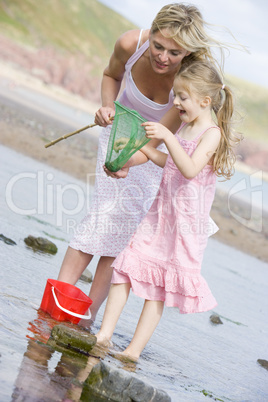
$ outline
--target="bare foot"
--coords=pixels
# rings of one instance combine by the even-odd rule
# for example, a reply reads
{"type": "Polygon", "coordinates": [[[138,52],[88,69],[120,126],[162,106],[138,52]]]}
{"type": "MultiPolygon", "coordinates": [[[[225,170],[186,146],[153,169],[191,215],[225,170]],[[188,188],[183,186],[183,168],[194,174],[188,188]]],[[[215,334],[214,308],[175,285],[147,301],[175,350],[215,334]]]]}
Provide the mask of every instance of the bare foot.
{"type": "Polygon", "coordinates": [[[128,353],[124,351],[123,350],[122,355],[123,357],[132,362],[137,362],[139,358],[139,356],[135,356],[128,353]]]}
{"type": "Polygon", "coordinates": [[[111,348],[113,345],[113,344],[110,339],[106,337],[99,332],[95,335],[97,339],[97,345],[107,348],[111,348]]]}
{"type": "Polygon", "coordinates": [[[137,363],[138,359],[138,358],[135,357],[130,355],[127,353],[122,352],[110,351],[109,354],[110,355],[120,361],[124,363],[137,363]]]}

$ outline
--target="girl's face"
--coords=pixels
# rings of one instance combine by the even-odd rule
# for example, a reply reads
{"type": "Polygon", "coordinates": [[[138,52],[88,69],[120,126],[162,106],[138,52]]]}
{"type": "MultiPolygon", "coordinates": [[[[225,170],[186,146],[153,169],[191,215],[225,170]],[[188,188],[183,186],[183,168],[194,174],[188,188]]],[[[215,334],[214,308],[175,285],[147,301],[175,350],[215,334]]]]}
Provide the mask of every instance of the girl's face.
{"type": "Polygon", "coordinates": [[[186,123],[190,123],[196,120],[201,115],[204,110],[202,106],[203,98],[198,97],[197,94],[192,93],[190,94],[185,88],[184,83],[182,79],[178,77],[174,82],[174,102],[173,100],[174,105],[179,112],[180,117],[181,121],[186,123]]]}
{"type": "MultiPolygon", "coordinates": [[[[182,48],[172,39],[165,38],[159,31],[154,33],[150,33],[149,44],[149,49],[150,59],[153,70],[157,73],[162,74],[174,73],[177,71],[182,59],[191,53],[182,48]]],[[[164,34],[168,34],[168,32],[165,28],[163,31],[164,34]]]]}

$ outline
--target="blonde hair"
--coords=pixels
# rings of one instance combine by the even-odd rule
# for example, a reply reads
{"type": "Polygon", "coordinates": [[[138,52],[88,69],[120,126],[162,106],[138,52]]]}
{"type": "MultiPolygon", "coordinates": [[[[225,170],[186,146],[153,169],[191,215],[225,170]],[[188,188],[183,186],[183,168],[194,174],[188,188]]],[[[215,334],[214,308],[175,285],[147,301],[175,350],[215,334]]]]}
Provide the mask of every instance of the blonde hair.
{"type": "Polygon", "coordinates": [[[211,108],[215,115],[217,120],[217,124],[220,128],[221,136],[220,142],[215,152],[212,163],[213,169],[217,176],[221,176],[226,179],[230,179],[234,172],[234,164],[236,160],[236,156],[233,148],[242,140],[241,136],[235,132],[233,127],[234,119],[234,96],[229,86],[223,85],[222,78],[214,64],[203,61],[197,61],[182,66],[175,78],[179,78],[183,80],[183,84],[188,92],[197,94],[201,98],[208,96],[211,98],[211,108]]]}
{"type": "Polygon", "coordinates": [[[151,30],[152,34],[158,31],[160,31],[163,36],[173,39],[176,43],[184,49],[192,53],[188,56],[184,57],[181,64],[194,60],[207,60],[215,62],[215,59],[211,52],[211,47],[216,47],[220,50],[222,65],[224,58],[223,49],[228,47],[207,34],[204,26],[207,25],[203,19],[202,15],[198,8],[192,5],[187,5],[180,3],[172,3],[174,4],[165,5],[158,13],[152,23],[151,30]],[[168,31],[168,34],[163,34],[164,29],[168,31]]]}

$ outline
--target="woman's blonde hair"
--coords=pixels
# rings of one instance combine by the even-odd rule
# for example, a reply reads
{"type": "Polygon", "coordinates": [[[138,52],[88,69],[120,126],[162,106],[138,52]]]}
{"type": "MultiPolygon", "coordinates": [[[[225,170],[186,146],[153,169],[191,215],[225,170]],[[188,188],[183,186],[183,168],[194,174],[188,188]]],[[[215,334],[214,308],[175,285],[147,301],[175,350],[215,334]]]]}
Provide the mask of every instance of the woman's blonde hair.
{"type": "Polygon", "coordinates": [[[151,32],[153,34],[159,30],[163,36],[173,39],[176,43],[184,49],[191,52],[190,56],[183,57],[182,64],[191,60],[197,60],[204,59],[216,62],[211,52],[211,46],[220,50],[222,65],[224,58],[223,49],[228,47],[211,36],[210,37],[203,26],[207,25],[203,19],[201,12],[194,5],[187,5],[180,3],[172,3],[174,4],[165,5],[158,13],[152,23],[151,32]],[[168,33],[163,34],[164,29],[168,31],[168,33]]]}
{"type": "Polygon", "coordinates": [[[223,85],[222,77],[214,64],[203,61],[197,61],[183,65],[174,79],[179,78],[183,80],[183,85],[188,93],[195,93],[198,97],[203,98],[209,96],[211,100],[211,109],[215,114],[221,133],[221,137],[220,142],[215,152],[212,165],[213,169],[217,176],[221,176],[226,179],[230,179],[234,172],[234,164],[236,160],[236,156],[233,148],[241,141],[241,136],[235,132],[233,127],[234,119],[234,96],[229,86],[223,85]]]}

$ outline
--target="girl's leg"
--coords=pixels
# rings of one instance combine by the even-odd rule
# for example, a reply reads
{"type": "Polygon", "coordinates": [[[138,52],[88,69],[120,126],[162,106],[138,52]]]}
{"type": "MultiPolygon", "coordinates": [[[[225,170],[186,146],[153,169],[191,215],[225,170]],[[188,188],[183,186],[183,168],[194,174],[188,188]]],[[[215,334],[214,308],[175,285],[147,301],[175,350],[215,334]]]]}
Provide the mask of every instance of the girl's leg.
{"type": "Polygon", "coordinates": [[[164,302],[158,301],[145,300],[143,309],[138,323],[136,329],[135,333],[128,347],[124,350],[122,354],[127,356],[133,359],[133,360],[137,360],[147,343],[151,337],[161,318],[163,311],[164,306],[164,302]]]}
{"type": "Polygon", "coordinates": [[[128,298],[129,293],[130,289],[130,283],[125,283],[121,284],[113,284],[111,285],[102,322],[100,330],[96,335],[97,339],[97,343],[105,345],[109,345],[115,328],[124,306],[128,298]]]}
{"type": "Polygon", "coordinates": [[[104,301],[107,297],[110,287],[113,268],[111,268],[111,265],[114,260],[114,257],[108,257],[102,256],[99,260],[94,277],[93,281],[91,285],[89,296],[93,302],[90,308],[92,321],[94,321],[98,311],[100,307],[104,301]]]}
{"type": "Polygon", "coordinates": [[[68,247],[58,276],[58,280],[61,281],[66,282],[70,284],[75,285],[77,281],[80,277],[85,269],[90,262],[93,256],[91,254],[87,254],[79,250],[76,250],[70,247],[68,247]]]}

